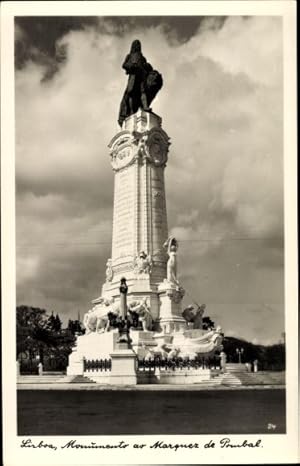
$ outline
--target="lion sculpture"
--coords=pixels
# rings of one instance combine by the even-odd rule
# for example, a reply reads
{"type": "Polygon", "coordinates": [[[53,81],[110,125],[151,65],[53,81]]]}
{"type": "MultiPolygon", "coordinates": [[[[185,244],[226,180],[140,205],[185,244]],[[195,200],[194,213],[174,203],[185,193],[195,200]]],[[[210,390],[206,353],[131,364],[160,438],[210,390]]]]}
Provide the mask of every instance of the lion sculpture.
{"type": "Polygon", "coordinates": [[[203,304],[203,305],[195,307],[193,305],[189,305],[188,307],[183,310],[182,315],[185,320],[189,323],[193,323],[193,329],[202,329],[203,324],[202,323],[202,319],[205,309],[205,304],[203,304]]]}
{"type": "Polygon", "coordinates": [[[85,314],[83,319],[83,323],[86,329],[86,335],[92,332],[101,333],[109,330],[110,326],[110,321],[108,315],[108,313],[118,316],[120,312],[118,306],[114,305],[113,299],[106,299],[102,298],[99,304],[97,304],[94,308],[90,310],[85,314]]]}

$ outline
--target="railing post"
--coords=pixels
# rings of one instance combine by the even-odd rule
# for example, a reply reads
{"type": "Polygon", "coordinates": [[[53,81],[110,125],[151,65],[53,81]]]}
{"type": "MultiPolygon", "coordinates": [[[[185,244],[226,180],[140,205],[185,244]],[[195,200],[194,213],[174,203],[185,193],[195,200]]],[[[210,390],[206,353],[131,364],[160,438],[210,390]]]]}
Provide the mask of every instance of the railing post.
{"type": "Polygon", "coordinates": [[[160,380],[160,366],[159,361],[155,361],[154,368],[154,376],[158,379],[156,380],[160,380]]]}
{"type": "Polygon", "coordinates": [[[223,373],[226,372],[226,363],[227,357],[225,352],[223,350],[220,354],[220,360],[221,370],[223,373]]]}

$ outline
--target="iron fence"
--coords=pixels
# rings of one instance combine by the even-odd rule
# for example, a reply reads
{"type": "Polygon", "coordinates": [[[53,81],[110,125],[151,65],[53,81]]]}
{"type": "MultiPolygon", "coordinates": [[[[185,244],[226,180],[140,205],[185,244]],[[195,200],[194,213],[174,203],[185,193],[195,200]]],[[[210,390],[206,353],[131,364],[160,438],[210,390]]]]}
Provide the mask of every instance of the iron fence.
{"type": "Polygon", "coordinates": [[[43,362],[43,370],[49,372],[53,372],[57,371],[61,372],[65,372],[67,368],[68,364],[68,357],[62,357],[58,358],[54,357],[50,358],[46,357],[43,362]]]}
{"type": "Polygon", "coordinates": [[[84,365],[84,372],[89,371],[110,371],[111,369],[111,359],[99,359],[93,360],[95,359],[90,360],[84,359],[83,363],[84,365]]]}
{"type": "Polygon", "coordinates": [[[171,359],[158,357],[148,358],[139,359],[137,364],[137,368],[139,371],[154,370],[158,368],[161,370],[169,370],[198,369],[216,369],[220,367],[220,358],[217,357],[209,359],[203,358],[192,359],[190,358],[179,358],[181,357],[171,359]]]}
{"type": "Polygon", "coordinates": [[[38,375],[38,367],[39,361],[37,360],[28,359],[24,360],[20,360],[20,374],[23,375],[38,375]]]}

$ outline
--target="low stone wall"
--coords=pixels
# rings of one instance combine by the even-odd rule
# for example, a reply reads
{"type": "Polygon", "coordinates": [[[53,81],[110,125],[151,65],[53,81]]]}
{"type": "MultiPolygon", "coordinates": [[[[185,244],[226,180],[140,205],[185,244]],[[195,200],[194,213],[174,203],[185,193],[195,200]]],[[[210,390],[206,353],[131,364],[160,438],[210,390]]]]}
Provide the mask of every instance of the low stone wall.
{"type": "MultiPolygon", "coordinates": [[[[159,370],[139,371],[137,375],[138,384],[191,384],[200,383],[211,380],[213,378],[213,374],[211,369],[189,369],[184,370],[180,369],[178,370],[159,370]]],[[[214,371],[215,376],[217,371],[214,371]]]]}
{"type": "Polygon", "coordinates": [[[211,369],[189,369],[191,370],[165,371],[161,371],[159,377],[159,382],[157,383],[164,384],[187,384],[200,383],[211,379],[211,369]]]}

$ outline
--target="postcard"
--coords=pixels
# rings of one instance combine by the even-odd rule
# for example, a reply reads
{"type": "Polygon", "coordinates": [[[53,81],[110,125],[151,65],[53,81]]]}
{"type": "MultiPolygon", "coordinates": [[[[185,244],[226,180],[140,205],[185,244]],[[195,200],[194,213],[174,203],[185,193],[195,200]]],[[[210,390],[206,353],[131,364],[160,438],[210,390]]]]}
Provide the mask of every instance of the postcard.
{"type": "Polygon", "coordinates": [[[2,116],[2,249],[4,465],[204,464],[293,463],[299,461],[298,438],[297,194],[296,103],[296,7],[293,1],[103,1],[95,2],[4,2],[1,12],[2,116]]]}

